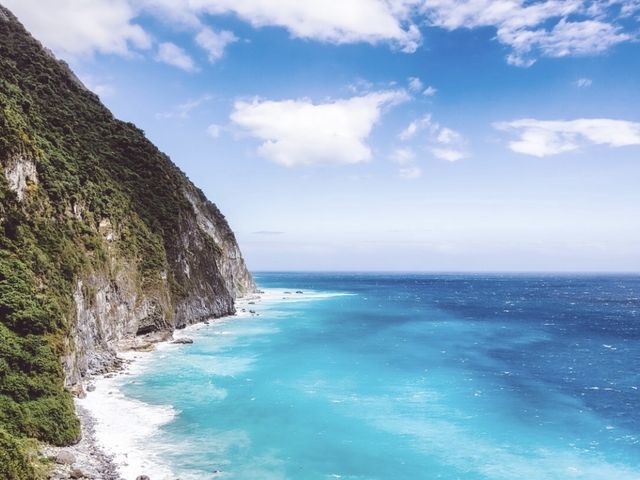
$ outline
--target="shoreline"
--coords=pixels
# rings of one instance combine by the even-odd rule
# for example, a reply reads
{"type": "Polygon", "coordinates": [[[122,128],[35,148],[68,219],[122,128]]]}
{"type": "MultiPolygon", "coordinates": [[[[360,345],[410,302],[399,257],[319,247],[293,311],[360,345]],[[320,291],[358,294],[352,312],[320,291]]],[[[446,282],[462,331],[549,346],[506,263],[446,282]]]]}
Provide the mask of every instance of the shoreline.
{"type": "MultiPolygon", "coordinates": [[[[88,376],[84,383],[86,389],[83,397],[74,398],[76,413],[81,425],[81,439],[77,444],[61,447],[45,445],[40,448],[41,455],[53,461],[53,468],[49,476],[51,480],[65,480],[71,478],[83,478],[99,480],[134,480],[139,476],[149,475],[152,480],[163,480],[143,471],[145,462],[131,460],[109,452],[109,444],[99,437],[101,432],[104,436],[112,425],[106,424],[100,413],[103,409],[105,403],[115,403],[127,401],[120,392],[118,383],[124,376],[133,375],[137,367],[144,366],[142,361],[151,354],[171,346],[180,347],[184,345],[174,341],[188,337],[189,332],[245,316],[258,315],[249,307],[266,299],[265,292],[259,291],[240,298],[235,303],[236,313],[222,317],[207,319],[172,332],[171,336],[149,342],[152,348],[137,349],[134,347],[117,351],[117,360],[106,372],[88,376]],[[131,471],[133,468],[141,470],[135,474],[131,471]],[[139,465],[129,465],[134,462],[139,465]]],[[[173,419],[175,412],[164,416],[165,421],[151,426],[151,430],[173,419]]],[[[176,477],[168,470],[162,473],[166,479],[167,475],[176,477]]]]}
{"type": "MultiPolygon", "coordinates": [[[[295,289],[267,288],[240,298],[236,301],[234,314],[205,320],[174,331],[170,337],[157,338],[149,341],[151,348],[128,348],[117,351],[117,361],[105,372],[91,375],[85,380],[86,394],[81,398],[75,398],[76,413],[81,422],[82,438],[77,444],[65,447],[44,446],[40,453],[54,461],[54,470],[49,478],[56,480],[75,478],[86,478],[105,480],[135,480],[140,476],[146,476],[151,480],[177,480],[178,476],[162,458],[162,445],[153,441],[154,434],[164,425],[171,422],[180,412],[170,405],[150,405],[125,396],[121,389],[127,376],[133,377],[145,369],[146,361],[168,349],[189,347],[188,343],[192,342],[189,333],[215,326],[245,317],[261,316],[260,307],[266,303],[286,301],[291,302],[312,300],[337,294],[312,291],[303,292],[295,289]],[[55,460],[61,454],[71,454],[73,462],[64,464],[55,460]],[[140,445],[150,444],[156,447],[147,449],[141,454],[140,445]],[[73,471],[84,476],[71,476],[73,471]],[[189,342],[178,342],[186,338],[189,342]]],[[[180,480],[190,480],[190,477],[180,476],[180,480]]]]}

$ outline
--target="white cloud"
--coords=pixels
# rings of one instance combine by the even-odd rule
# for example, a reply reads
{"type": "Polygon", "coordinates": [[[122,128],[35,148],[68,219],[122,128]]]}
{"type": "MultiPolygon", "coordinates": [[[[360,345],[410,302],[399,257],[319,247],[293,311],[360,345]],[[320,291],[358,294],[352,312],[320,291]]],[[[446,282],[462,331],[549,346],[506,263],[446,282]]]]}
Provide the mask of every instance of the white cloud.
{"type": "Polygon", "coordinates": [[[393,44],[403,51],[413,53],[421,43],[421,33],[412,20],[413,15],[423,0],[357,0],[324,2],[292,0],[202,0],[187,2],[180,0],[140,0],[150,10],[161,8],[169,18],[175,16],[187,24],[197,24],[199,17],[206,15],[235,14],[255,27],[276,26],[286,28],[292,37],[337,44],[363,42],[374,44],[385,42],[393,44]]]}
{"type": "Polygon", "coordinates": [[[126,55],[136,50],[149,49],[152,44],[151,38],[136,21],[138,16],[144,14],[161,18],[172,27],[186,28],[194,33],[198,45],[208,50],[211,62],[221,58],[227,45],[238,39],[229,31],[216,32],[207,26],[207,21],[214,15],[234,15],[256,27],[274,26],[286,29],[292,37],[336,44],[360,43],[389,44],[405,52],[414,52],[423,41],[418,25],[426,24],[450,30],[465,28],[494,27],[498,41],[512,48],[506,60],[513,65],[531,66],[539,56],[555,57],[598,54],[619,43],[632,40],[636,35],[625,32],[622,26],[640,10],[639,0],[352,0],[324,2],[287,0],[5,0],[5,5],[14,11],[30,30],[49,47],[63,56],[73,56],[98,52],[126,55]]]}
{"type": "Polygon", "coordinates": [[[532,119],[522,119],[517,121],[496,123],[494,127],[500,130],[515,132],[519,139],[509,143],[509,148],[516,152],[539,157],[554,155],[575,150],[581,147],[589,145],[606,145],[612,147],[619,147],[633,145],[640,145],[640,123],[610,119],[585,119],[549,121],[544,121],[532,119]]]}
{"type": "Polygon", "coordinates": [[[389,157],[392,162],[401,166],[398,170],[398,175],[400,178],[409,180],[418,178],[422,176],[422,168],[415,164],[416,156],[415,152],[409,148],[398,148],[393,151],[389,157]]]}
{"type": "Polygon", "coordinates": [[[512,53],[506,56],[506,60],[508,64],[519,67],[527,68],[533,65],[537,60],[530,58],[525,58],[517,53],[512,53]]]}
{"type": "Polygon", "coordinates": [[[198,70],[192,58],[180,47],[170,42],[164,42],[158,45],[158,52],[156,56],[156,60],[176,67],[188,72],[192,72],[198,70]]]}
{"type": "Polygon", "coordinates": [[[95,52],[126,55],[133,49],[147,49],[151,47],[151,39],[141,26],[134,23],[136,13],[128,0],[87,0],[83,1],[65,0],[3,0],[3,4],[13,12],[31,33],[60,56],[72,56],[89,55],[95,52]]]}
{"type": "Polygon", "coordinates": [[[429,86],[422,92],[424,96],[430,97],[435,96],[436,92],[437,94],[437,90],[436,88],[432,86],[429,86]]]}
{"type": "Polygon", "coordinates": [[[80,79],[85,86],[96,94],[102,98],[110,96],[115,93],[115,89],[112,85],[97,78],[91,75],[80,75],[80,79]]]}
{"type": "Polygon", "coordinates": [[[429,0],[422,9],[431,25],[451,30],[462,28],[495,27],[497,33],[496,38],[502,43],[511,47],[512,51],[507,57],[508,63],[522,67],[532,66],[536,56],[561,57],[572,55],[588,55],[600,53],[619,43],[631,40],[631,35],[625,33],[614,23],[620,16],[628,15],[625,11],[616,9],[614,4],[620,2],[609,0],[602,2],[590,2],[583,0],[545,0],[534,2],[523,0],[464,0],[453,2],[449,0],[429,0]]]}
{"type": "Polygon", "coordinates": [[[399,139],[405,142],[412,139],[419,133],[424,132],[427,143],[430,147],[431,153],[437,158],[453,162],[467,157],[465,146],[466,143],[464,137],[458,132],[442,125],[432,119],[431,115],[427,114],[422,117],[411,122],[398,136],[399,139]]]}
{"type": "Polygon", "coordinates": [[[207,134],[213,138],[219,138],[221,132],[221,128],[219,125],[215,124],[210,124],[207,128],[207,134]]]}
{"type": "Polygon", "coordinates": [[[453,148],[432,148],[431,151],[434,156],[439,159],[448,161],[453,162],[460,160],[466,157],[466,154],[462,150],[458,150],[453,148]]]}
{"type": "Polygon", "coordinates": [[[205,26],[196,36],[196,43],[208,52],[209,61],[213,63],[223,57],[225,49],[229,44],[239,41],[238,39],[232,32],[225,30],[219,31],[215,31],[205,26]]]}
{"type": "Polygon", "coordinates": [[[447,145],[462,142],[462,136],[457,132],[447,127],[437,126],[435,130],[436,140],[438,143],[447,145]]]}
{"type": "Polygon", "coordinates": [[[528,44],[521,49],[525,52],[538,48],[546,57],[559,57],[596,54],[603,52],[615,45],[632,39],[631,35],[622,32],[621,28],[605,22],[590,20],[570,22],[562,18],[551,31],[538,30],[530,39],[528,44]]]}
{"type": "Polygon", "coordinates": [[[391,161],[398,164],[403,165],[413,162],[415,159],[415,153],[412,149],[408,148],[397,148],[391,153],[390,157],[391,161]]]}
{"type": "Polygon", "coordinates": [[[400,90],[375,92],[347,99],[331,101],[326,103],[314,103],[308,99],[275,101],[258,99],[251,101],[236,101],[230,118],[233,123],[247,130],[249,134],[262,141],[258,151],[260,155],[278,164],[289,167],[319,164],[351,164],[369,161],[373,155],[367,141],[373,127],[380,118],[383,108],[407,100],[407,93],[400,90]]]}
{"type": "Polygon", "coordinates": [[[420,131],[429,128],[432,124],[431,119],[431,115],[427,114],[419,119],[410,122],[408,126],[399,134],[399,140],[406,141],[412,138],[420,131]]]}
{"type": "Polygon", "coordinates": [[[421,34],[415,23],[417,10],[423,0],[356,0],[323,2],[292,0],[44,0],[7,0],[3,3],[17,14],[32,32],[48,46],[58,52],[72,55],[95,52],[127,54],[130,47],[150,48],[151,40],[140,25],[133,21],[141,12],[161,18],[168,24],[199,32],[197,43],[209,51],[213,61],[218,59],[226,44],[234,38],[223,32],[223,37],[214,38],[207,33],[206,21],[208,16],[233,14],[256,27],[273,26],[285,28],[292,37],[336,44],[361,43],[377,44],[388,43],[405,52],[414,52],[421,43],[421,34]]]}
{"type": "Polygon", "coordinates": [[[580,78],[574,82],[574,86],[575,85],[580,88],[586,88],[591,86],[592,84],[592,80],[588,78],[580,78]]]}
{"type": "Polygon", "coordinates": [[[209,94],[205,94],[198,98],[194,99],[187,100],[186,102],[180,104],[171,111],[160,113],[156,115],[156,118],[165,119],[174,118],[185,119],[189,118],[192,111],[193,111],[205,103],[213,99],[213,96],[209,94]]]}
{"type": "Polygon", "coordinates": [[[375,43],[389,41],[394,43],[405,52],[414,52],[421,42],[419,29],[409,21],[410,12],[421,1],[417,0],[404,0],[397,3],[383,0],[365,0],[335,1],[328,5],[322,2],[311,2],[296,0],[281,0],[277,2],[254,0],[239,2],[235,0],[203,0],[211,13],[232,12],[245,19],[255,26],[275,25],[287,28],[294,37],[311,39],[338,44],[360,42],[375,43]]]}
{"type": "Polygon", "coordinates": [[[424,86],[421,80],[417,77],[409,77],[408,80],[408,84],[409,90],[413,92],[417,92],[423,89],[424,86]]]}
{"type": "Polygon", "coordinates": [[[398,173],[401,178],[406,179],[416,179],[422,176],[423,172],[421,168],[416,166],[413,166],[405,168],[401,168],[398,173]]]}

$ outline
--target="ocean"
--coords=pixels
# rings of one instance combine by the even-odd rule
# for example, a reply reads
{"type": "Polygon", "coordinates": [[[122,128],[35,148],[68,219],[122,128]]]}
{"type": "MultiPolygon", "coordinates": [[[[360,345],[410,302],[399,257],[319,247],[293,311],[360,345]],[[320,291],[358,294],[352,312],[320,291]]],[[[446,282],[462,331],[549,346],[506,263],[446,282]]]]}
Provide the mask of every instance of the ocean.
{"type": "Polygon", "coordinates": [[[255,276],[265,298],[243,306],[242,315],[188,328],[183,335],[193,338],[193,345],[162,345],[156,352],[140,354],[128,373],[102,382],[87,402],[100,405],[97,432],[99,440],[115,453],[127,480],[145,472],[152,480],[177,479],[298,480],[535,479],[640,480],[640,276],[623,276],[306,273],[260,273],[255,276]]]}

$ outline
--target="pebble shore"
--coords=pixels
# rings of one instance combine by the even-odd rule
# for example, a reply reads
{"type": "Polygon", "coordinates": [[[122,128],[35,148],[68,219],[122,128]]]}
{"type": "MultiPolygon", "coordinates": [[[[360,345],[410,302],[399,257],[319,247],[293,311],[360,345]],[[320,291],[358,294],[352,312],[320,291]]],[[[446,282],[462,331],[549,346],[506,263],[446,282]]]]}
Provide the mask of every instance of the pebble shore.
{"type": "Polygon", "coordinates": [[[101,480],[123,480],[118,473],[117,468],[111,457],[100,448],[95,439],[95,420],[84,408],[76,404],[76,412],[81,422],[82,438],[77,444],[65,447],[59,447],[47,446],[42,448],[41,453],[53,461],[54,467],[50,476],[50,480],[84,479],[101,480]]]}

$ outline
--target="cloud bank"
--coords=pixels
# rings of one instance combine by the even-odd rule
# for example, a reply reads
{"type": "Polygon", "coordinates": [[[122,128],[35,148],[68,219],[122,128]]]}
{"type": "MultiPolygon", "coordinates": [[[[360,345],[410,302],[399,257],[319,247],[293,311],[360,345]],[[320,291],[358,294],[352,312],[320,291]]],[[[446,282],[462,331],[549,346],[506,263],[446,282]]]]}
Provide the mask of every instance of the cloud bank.
{"type": "Polygon", "coordinates": [[[280,165],[291,167],[306,165],[329,164],[352,164],[369,161],[373,155],[367,141],[374,126],[380,119],[383,109],[407,100],[408,96],[403,90],[374,92],[366,95],[321,103],[313,103],[310,99],[287,100],[278,101],[258,99],[250,101],[236,101],[230,117],[231,121],[262,142],[258,149],[260,155],[280,165]]]}
{"type": "Polygon", "coordinates": [[[633,145],[640,145],[640,123],[628,121],[600,118],[586,119],[547,121],[531,119],[522,119],[510,122],[503,122],[493,125],[500,130],[515,133],[518,138],[509,143],[509,148],[515,152],[538,157],[544,157],[572,151],[588,145],[605,145],[611,147],[619,147],[633,145]]]}
{"type": "Polygon", "coordinates": [[[135,0],[5,0],[5,5],[14,11],[30,30],[49,47],[63,56],[104,53],[125,55],[152,47],[152,38],[139,23],[140,16],[149,15],[193,31],[194,42],[206,50],[211,62],[221,58],[227,45],[238,40],[233,32],[213,30],[208,24],[214,16],[233,15],[257,28],[268,26],[284,28],[292,37],[339,45],[357,43],[386,44],[406,53],[414,53],[424,40],[419,25],[426,25],[450,30],[489,27],[496,29],[496,39],[511,49],[506,58],[510,64],[525,67],[532,65],[538,57],[561,57],[601,53],[620,43],[633,40],[638,35],[624,28],[624,22],[640,12],[640,2],[632,0],[350,0],[318,2],[294,0],[135,0]]]}

